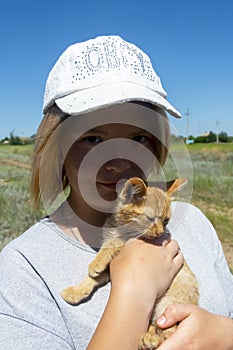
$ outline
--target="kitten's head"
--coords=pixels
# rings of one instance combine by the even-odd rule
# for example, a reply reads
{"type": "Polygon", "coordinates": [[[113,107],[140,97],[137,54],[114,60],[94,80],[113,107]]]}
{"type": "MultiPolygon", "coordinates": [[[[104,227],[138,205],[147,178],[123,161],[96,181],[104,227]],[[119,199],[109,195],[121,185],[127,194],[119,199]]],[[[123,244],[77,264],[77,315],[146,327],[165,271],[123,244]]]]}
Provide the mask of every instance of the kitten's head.
{"type": "Polygon", "coordinates": [[[134,177],[127,180],[119,195],[119,200],[117,210],[117,221],[123,225],[131,226],[132,230],[135,230],[135,236],[150,239],[162,235],[165,231],[169,220],[171,216],[171,209],[170,204],[173,194],[181,188],[186,183],[186,179],[177,179],[169,183],[170,187],[165,191],[157,187],[147,187],[142,179],[134,177]]]}

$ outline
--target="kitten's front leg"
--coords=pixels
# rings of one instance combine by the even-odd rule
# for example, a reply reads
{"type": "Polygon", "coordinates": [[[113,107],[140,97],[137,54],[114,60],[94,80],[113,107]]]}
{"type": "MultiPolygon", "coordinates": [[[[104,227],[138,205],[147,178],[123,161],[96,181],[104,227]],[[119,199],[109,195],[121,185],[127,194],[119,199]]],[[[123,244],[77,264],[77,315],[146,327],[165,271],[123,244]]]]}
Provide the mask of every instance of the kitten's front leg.
{"type": "Polygon", "coordinates": [[[101,273],[107,269],[110,263],[114,257],[115,256],[119,253],[123,246],[125,242],[120,239],[113,239],[106,241],[100,250],[97,254],[94,260],[90,263],[88,268],[89,276],[93,278],[95,278],[101,274],[101,273]]]}
{"type": "Polygon", "coordinates": [[[108,282],[109,280],[109,275],[108,271],[106,271],[96,278],[91,278],[90,276],[86,276],[78,285],[68,287],[62,291],[61,295],[64,300],[68,303],[74,305],[78,304],[80,302],[90,296],[93,291],[95,287],[102,285],[108,282]]]}
{"type": "Polygon", "coordinates": [[[61,295],[64,300],[71,304],[77,304],[81,301],[85,299],[93,292],[94,288],[104,284],[108,282],[110,277],[109,276],[108,266],[114,256],[118,254],[122,248],[124,244],[123,240],[117,239],[113,239],[107,241],[100,250],[97,254],[95,258],[89,265],[88,272],[89,270],[89,275],[84,278],[82,282],[75,286],[69,287],[62,291],[61,295]]]}

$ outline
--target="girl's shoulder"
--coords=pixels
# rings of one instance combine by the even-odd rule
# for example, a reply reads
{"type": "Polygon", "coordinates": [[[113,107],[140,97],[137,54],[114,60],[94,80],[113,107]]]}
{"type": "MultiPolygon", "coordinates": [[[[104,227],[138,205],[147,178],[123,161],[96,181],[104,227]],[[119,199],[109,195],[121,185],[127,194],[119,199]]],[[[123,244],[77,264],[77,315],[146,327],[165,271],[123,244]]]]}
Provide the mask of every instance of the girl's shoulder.
{"type": "MultiPolygon", "coordinates": [[[[42,218],[42,219],[38,221],[24,232],[16,238],[9,242],[3,249],[1,253],[10,250],[20,250],[24,248],[22,247],[27,247],[31,246],[31,248],[36,245],[37,245],[40,240],[45,236],[49,235],[51,232],[51,228],[49,224],[49,219],[47,218],[42,218]],[[44,225],[47,221],[48,225],[44,225]]],[[[51,234],[49,237],[51,238],[51,234]]]]}
{"type": "Polygon", "coordinates": [[[194,246],[199,245],[206,246],[210,247],[212,251],[217,253],[220,244],[218,236],[212,224],[209,220],[200,209],[193,205],[189,203],[183,202],[172,202],[172,215],[171,219],[169,223],[169,229],[172,233],[174,238],[183,242],[187,242],[194,246]]]}

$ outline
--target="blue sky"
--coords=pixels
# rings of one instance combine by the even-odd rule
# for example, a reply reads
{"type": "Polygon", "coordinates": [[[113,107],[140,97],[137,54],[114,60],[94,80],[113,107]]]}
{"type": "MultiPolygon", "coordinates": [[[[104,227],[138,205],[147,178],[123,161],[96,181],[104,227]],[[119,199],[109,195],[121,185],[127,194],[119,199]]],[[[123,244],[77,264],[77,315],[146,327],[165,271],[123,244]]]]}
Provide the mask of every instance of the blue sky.
{"type": "Polygon", "coordinates": [[[0,7],[0,38],[1,42],[0,71],[0,139],[12,133],[19,136],[29,136],[35,133],[42,117],[43,92],[45,83],[49,70],[66,47],[75,42],[85,40],[102,34],[117,34],[141,47],[151,58],[154,66],[168,94],[168,99],[184,116],[182,120],[171,119],[179,134],[186,135],[186,109],[190,110],[189,123],[190,134],[197,135],[209,131],[226,131],[229,135],[233,135],[233,114],[232,110],[233,96],[233,2],[229,0],[165,0],[124,1],[98,0],[65,0],[42,0],[38,1],[26,0],[3,0],[0,7]]]}

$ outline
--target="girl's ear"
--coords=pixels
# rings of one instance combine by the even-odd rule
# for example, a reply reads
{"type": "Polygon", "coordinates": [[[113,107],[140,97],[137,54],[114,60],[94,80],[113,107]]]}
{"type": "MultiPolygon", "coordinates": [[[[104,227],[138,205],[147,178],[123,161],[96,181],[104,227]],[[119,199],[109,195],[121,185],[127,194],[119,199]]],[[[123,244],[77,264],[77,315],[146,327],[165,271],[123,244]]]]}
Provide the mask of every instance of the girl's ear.
{"type": "Polygon", "coordinates": [[[144,199],[147,192],[147,189],[145,184],[142,179],[135,177],[127,180],[119,196],[122,201],[126,204],[129,203],[133,203],[135,204],[140,202],[144,199]]]}
{"type": "Polygon", "coordinates": [[[167,188],[167,193],[171,198],[175,192],[177,192],[182,189],[183,186],[187,183],[187,179],[181,178],[177,178],[179,179],[176,179],[167,183],[168,187],[167,188]]]}

